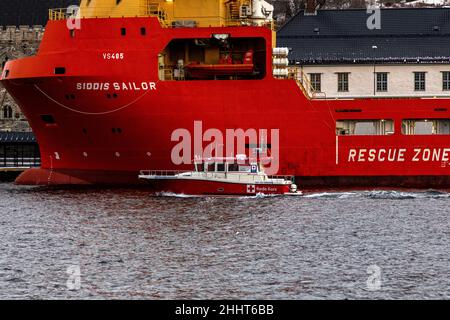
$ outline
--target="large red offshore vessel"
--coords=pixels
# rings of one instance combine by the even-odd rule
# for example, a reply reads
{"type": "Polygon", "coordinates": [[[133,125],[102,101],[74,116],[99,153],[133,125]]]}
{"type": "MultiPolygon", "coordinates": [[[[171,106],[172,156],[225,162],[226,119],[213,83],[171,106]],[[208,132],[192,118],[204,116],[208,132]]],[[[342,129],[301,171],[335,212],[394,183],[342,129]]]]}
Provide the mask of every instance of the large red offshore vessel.
{"type": "MultiPolygon", "coordinates": [[[[262,1],[181,1],[112,1],[82,1],[75,20],[65,10],[50,10],[50,18],[37,56],[8,62],[3,71],[1,81],[20,106],[30,123],[40,145],[42,166],[25,172],[15,181],[20,184],[64,185],[69,184],[139,184],[138,174],[142,169],[181,170],[189,167],[172,158],[181,141],[177,129],[192,132],[191,150],[182,150],[180,157],[194,159],[196,148],[210,145],[212,140],[206,132],[225,133],[231,129],[254,130],[265,133],[258,137],[259,147],[269,149],[278,159],[277,174],[295,176],[299,187],[384,186],[423,187],[450,187],[450,136],[446,130],[450,117],[450,99],[403,98],[399,99],[366,98],[344,99],[324,99],[311,94],[307,84],[295,68],[286,66],[286,49],[276,47],[276,36],[271,18],[273,7],[262,1]],[[419,118],[434,124],[434,134],[422,135],[407,134],[419,118]],[[374,129],[359,135],[354,129],[362,123],[374,129]]],[[[252,148],[251,143],[246,143],[248,153],[252,148]]]]}

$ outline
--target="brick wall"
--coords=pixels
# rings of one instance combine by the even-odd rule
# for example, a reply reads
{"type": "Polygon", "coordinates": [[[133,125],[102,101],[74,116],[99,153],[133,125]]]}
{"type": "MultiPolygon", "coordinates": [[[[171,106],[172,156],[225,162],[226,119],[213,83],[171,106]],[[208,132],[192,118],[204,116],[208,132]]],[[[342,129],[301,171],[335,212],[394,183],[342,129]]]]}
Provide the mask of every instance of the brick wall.
{"type": "Polygon", "coordinates": [[[14,26],[10,26],[0,27],[0,42],[7,42],[7,41],[11,42],[18,43],[25,41],[32,42],[37,42],[41,40],[44,32],[44,29],[42,25],[37,25],[31,26],[23,25],[18,27],[14,26]]]}
{"type": "MultiPolygon", "coordinates": [[[[1,71],[1,66],[5,59],[11,60],[35,54],[43,35],[44,29],[41,25],[36,25],[34,26],[8,26],[4,27],[0,26],[0,73],[1,71]]],[[[0,84],[0,131],[10,131],[23,132],[32,131],[25,117],[18,106],[12,98],[0,84]],[[5,117],[5,108],[12,108],[12,113],[5,117]]]]}

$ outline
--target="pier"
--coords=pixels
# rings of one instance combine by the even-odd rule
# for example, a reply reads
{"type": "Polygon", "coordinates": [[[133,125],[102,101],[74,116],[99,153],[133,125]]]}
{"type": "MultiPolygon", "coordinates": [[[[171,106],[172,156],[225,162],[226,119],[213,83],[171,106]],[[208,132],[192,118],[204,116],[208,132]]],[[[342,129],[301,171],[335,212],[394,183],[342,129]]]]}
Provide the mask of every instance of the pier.
{"type": "Polygon", "coordinates": [[[38,167],[41,165],[39,148],[33,133],[29,132],[0,132],[0,181],[10,181],[15,179],[19,174],[27,169],[34,167],[38,167]]]}

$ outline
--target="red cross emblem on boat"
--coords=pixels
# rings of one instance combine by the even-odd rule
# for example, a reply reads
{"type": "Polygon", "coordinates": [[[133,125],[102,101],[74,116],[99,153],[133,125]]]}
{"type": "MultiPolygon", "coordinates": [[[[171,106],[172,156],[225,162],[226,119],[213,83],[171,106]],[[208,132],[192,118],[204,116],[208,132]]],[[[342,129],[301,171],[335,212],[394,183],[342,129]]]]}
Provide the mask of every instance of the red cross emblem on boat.
{"type": "Polygon", "coordinates": [[[256,189],[255,185],[247,185],[247,193],[256,193],[256,189]]]}

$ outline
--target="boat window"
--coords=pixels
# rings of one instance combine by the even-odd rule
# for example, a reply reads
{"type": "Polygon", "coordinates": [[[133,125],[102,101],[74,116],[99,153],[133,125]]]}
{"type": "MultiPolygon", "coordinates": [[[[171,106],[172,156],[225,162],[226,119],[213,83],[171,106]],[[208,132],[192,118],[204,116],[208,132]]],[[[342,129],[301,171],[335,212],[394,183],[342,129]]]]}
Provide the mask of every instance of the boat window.
{"type": "Polygon", "coordinates": [[[235,163],[231,164],[228,164],[228,171],[231,172],[238,172],[239,170],[239,165],[235,163]]]}
{"type": "Polygon", "coordinates": [[[211,164],[207,164],[207,171],[210,172],[214,172],[215,170],[215,164],[213,163],[209,163],[211,164]]]}
{"type": "Polygon", "coordinates": [[[217,166],[217,172],[225,172],[225,164],[221,163],[218,163],[217,166]]]}
{"type": "Polygon", "coordinates": [[[407,120],[403,120],[402,125],[402,133],[405,135],[450,135],[450,119],[409,119],[407,120]]]}
{"type": "Polygon", "coordinates": [[[202,172],[204,171],[204,167],[203,163],[197,163],[195,164],[196,168],[197,173],[198,172],[202,172]]]}
{"type": "Polygon", "coordinates": [[[56,74],[54,75],[62,75],[66,73],[66,68],[64,67],[55,67],[54,73],[56,74]]]}
{"type": "Polygon", "coordinates": [[[54,119],[53,115],[42,115],[40,116],[43,122],[47,124],[56,124],[55,117],[54,119]]]}
{"type": "Polygon", "coordinates": [[[394,134],[394,121],[382,119],[383,120],[367,120],[340,120],[336,121],[336,135],[390,135],[394,134]]]}
{"type": "Polygon", "coordinates": [[[228,35],[224,38],[218,38],[174,39],[168,45],[159,55],[158,63],[159,79],[165,81],[175,80],[180,81],[209,80],[242,80],[263,79],[266,74],[266,42],[264,38],[235,38],[228,35]]]}

